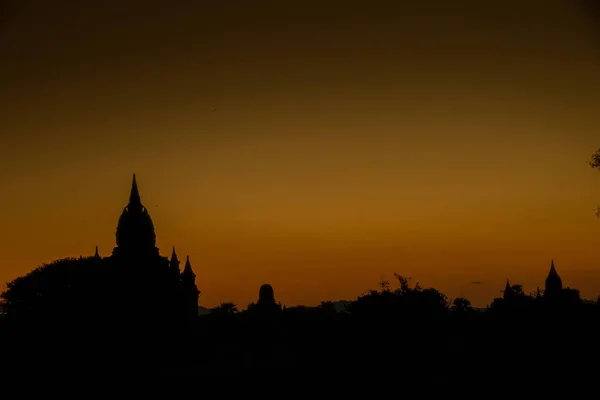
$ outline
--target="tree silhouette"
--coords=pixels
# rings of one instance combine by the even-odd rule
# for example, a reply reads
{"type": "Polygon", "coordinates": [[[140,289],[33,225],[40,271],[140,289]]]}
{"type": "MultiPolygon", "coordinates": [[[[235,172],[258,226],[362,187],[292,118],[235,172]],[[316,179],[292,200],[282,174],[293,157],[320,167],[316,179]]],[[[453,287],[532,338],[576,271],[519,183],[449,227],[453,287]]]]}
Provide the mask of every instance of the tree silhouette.
{"type": "MultiPolygon", "coordinates": [[[[598,149],[592,156],[590,161],[589,164],[592,168],[600,170],[600,149],[598,149]]],[[[596,210],[596,214],[600,219],[600,206],[598,206],[596,210]]]]}
{"type": "Polygon", "coordinates": [[[212,309],[211,310],[211,315],[222,316],[228,316],[237,314],[238,312],[237,306],[233,303],[229,302],[224,302],[226,303],[222,303],[218,306],[212,309]]]}
{"type": "Polygon", "coordinates": [[[563,305],[568,306],[578,306],[581,304],[581,300],[580,291],[577,289],[567,287],[563,289],[562,290],[562,294],[561,298],[563,305]]]}
{"type": "Polygon", "coordinates": [[[106,272],[103,261],[93,257],[81,258],[62,258],[49,264],[44,264],[25,275],[7,283],[7,289],[0,294],[0,303],[3,313],[10,317],[32,317],[41,318],[66,316],[76,314],[83,316],[87,315],[102,301],[104,289],[107,285],[106,272]]]}
{"type": "Polygon", "coordinates": [[[589,163],[592,168],[600,169],[600,149],[599,149],[592,155],[591,160],[589,163]]]}
{"type": "Polygon", "coordinates": [[[458,312],[468,312],[473,311],[473,309],[471,305],[471,302],[467,299],[462,297],[454,298],[451,309],[458,312]]]}
{"type": "Polygon", "coordinates": [[[338,312],[336,311],[334,303],[331,301],[324,301],[326,302],[321,302],[318,307],[318,308],[323,310],[326,312],[330,313],[334,313],[338,312]]]}
{"type": "Polygon", "coordinates": [[[392,321],[420,319],[429,319],[433,320],[442,315],[447,311],[449,306],[447,297],[436,289],[430,288],[422,288],[418,282],[412,288],[410,285],[411,278],[407,278],[397,273],[393,274],[397,279],[400,287],[392,291],[384,286],[381,291],[371,290],[366,292],[355,301],[351,303],[348,309],[350,314],[360,318],[375,319],[392,322],[392,321]]]}
{"type": "Polygon", "coordinates": [[[519,297],[520,296],[524,296],[525,294],[523,290],[523,286],[520,284],[515,284],[510,286],[514,295],[515,296],[519,297]]]}
{"type": "Polygon", "coordinates": [[[391,284],[390,282],[384,279],[381,279],[378,283],[378,285],[381,289],[383,291],[388,291],[391,289],[389,289],[391,284]]]}

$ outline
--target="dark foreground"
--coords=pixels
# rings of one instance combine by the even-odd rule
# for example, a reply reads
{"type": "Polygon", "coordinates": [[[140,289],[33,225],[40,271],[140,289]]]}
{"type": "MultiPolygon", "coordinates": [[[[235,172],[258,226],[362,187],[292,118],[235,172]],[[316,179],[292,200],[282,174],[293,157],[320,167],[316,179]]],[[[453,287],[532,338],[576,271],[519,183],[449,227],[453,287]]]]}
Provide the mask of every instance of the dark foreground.
{"type": "Polygon", "coordinates": [[[153,377],[226,378],[282,379],[286,378],[308,379],[306,384],[322,378],[342,379],[346,382],[381,385],[384,378],[392,387],[397,382],[423,386],[423,390],[443,387],[480,386],[510,388],[543,388],[549,384],[582,388],[594,384],[599,371],[600,320],[595,307],[584,313],[564,313],[560,315],[485,315],[490,313],[450,313],[444,318],[407,317],[393,322],[379,318],[358,318],[343,314],[306,311],[274,318],[246,319],[239,315],[209,316],[185,323],[109,321],[2,321],[1,339],[3,344],[2,376],[84,377],[97,376],[111,377],[138,375],[148,379],[153,377]]]}

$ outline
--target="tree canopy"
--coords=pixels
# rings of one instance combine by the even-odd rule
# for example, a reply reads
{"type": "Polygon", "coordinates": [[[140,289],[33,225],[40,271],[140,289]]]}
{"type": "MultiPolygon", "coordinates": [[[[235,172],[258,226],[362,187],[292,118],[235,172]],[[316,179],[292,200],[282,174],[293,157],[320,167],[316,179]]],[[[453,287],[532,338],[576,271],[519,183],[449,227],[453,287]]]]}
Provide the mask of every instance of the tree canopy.
{"type": "MultiPolygon", "coordinates": [[[[592,156],[589,165],[593,168],[600,170],[600,149],[598,149],[592,156]]],[[[600,206],[598,206],[596,210],[596,214],[600,219],[600,206]]]]}
{"type": "Polygon", "coordinates": [[[589,163],[592,168],[595,168],[600,170],[600,149],[598,149],[592,156],[591,160],[589,163]]]}
{"type": "Polygon", "coordinates": [[[102,272],[102,261],[91,257],[85,258],[64,258],[42,265],[23,276],[17,278],[7,284],[7,289],[0,294],[0,305],[2,312],[8,315],[52,316],[57,317],[61,315],[75,313],[82,313],[84,307],[90,307],[94,301],[100,297],[100,289],[103,285],[102,272]]]}

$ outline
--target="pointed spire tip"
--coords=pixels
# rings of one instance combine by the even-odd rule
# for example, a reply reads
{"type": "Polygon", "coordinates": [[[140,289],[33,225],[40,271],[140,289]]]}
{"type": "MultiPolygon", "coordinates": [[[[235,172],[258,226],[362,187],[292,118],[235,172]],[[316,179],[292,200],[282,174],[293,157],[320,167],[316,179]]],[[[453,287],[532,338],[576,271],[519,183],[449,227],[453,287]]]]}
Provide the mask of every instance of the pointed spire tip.
{"type": "Polygon", "coordinates": [[[141,206],[141,200],[138,187],[137,185],[136,176],[134,172],[132,183],[129,201],[129,206],[141,206]]]}
{"type": "Polygon", "coordinates": [[[192,270],[189,255],[186,256],[186,261],[185,265],[184,270],[189,271],[187,270],[191,271],[192,270]]]}

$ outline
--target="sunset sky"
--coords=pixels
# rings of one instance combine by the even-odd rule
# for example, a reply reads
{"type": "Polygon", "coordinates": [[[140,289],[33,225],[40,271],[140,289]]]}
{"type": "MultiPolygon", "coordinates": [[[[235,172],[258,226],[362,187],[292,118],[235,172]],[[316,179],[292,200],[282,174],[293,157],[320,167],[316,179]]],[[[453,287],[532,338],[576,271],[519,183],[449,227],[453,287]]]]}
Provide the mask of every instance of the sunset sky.
{"type": "Polygon", "coordinates": [[[600,173],[586,164],[600,144],[600,28],[592,10],[579,1],[472,0],[404,1],[307,0],[117,1],[14,0],[0,8],[0,62],[0,285],[46,262],[69,256],[92,255],[97,244],[103,256],[113,252],[117,220],[128,199],[132,176],[135,172],[143,201],[154,220],[160,252],[168,257],[174,244],[181,259],[189,253],[204,307],[232,301],[243,308],[256,299],[261,283],[272,283],[276,299],[287,305],[314,305],[323,300],[350,300],[397,272],[445,292],[450,298],[465,296],[481,307],[500,294],[507,278],[531,291],[543,284],[552,259],[567,286],[579,288],[585,298],[600,294],[600,221],[593,213],[600,200],[600,173]]]}

